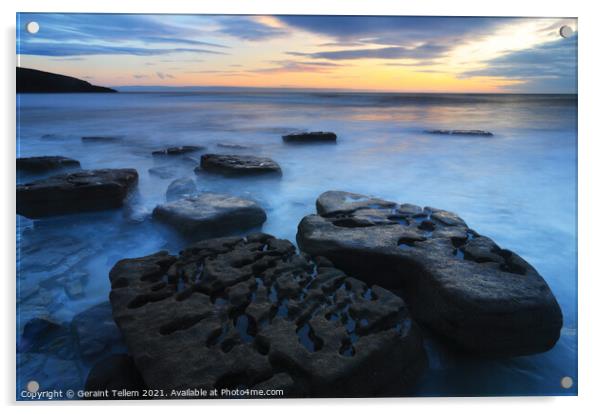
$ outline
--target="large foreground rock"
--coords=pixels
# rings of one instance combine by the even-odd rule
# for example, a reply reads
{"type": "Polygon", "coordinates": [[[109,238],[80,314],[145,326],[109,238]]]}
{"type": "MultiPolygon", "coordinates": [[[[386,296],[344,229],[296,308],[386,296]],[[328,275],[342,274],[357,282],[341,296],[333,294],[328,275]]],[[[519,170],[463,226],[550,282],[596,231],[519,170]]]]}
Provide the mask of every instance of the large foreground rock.
{"type": "Polygon", "coordinates": [[[409,304],[413,317],[459,347],[472,352],[488,355],[522,355],[542,352],[551,349],[558,339],[562,325],[562,315],[558,303],[544,280],[531,265],[512,251],[500,248],[494,241],[470,229],[462,219],[453,213],[433,208],[397,203],[350,193],[330,191],[321,195],[317,201],[318,215],[306,216],[299,224],[297,238],[299,247],[309,254],[327,257],[338,267],[368,283],[374,283],[401,292],[409,304]]]}
{"type": "Polygon", "coordinates": [[[336,142],[337,137],[335,133],[329,132],[315,131],[317,132],[299,132],[286,135],[282,136],[283,141],[289,143],[295,143],[318,142],[336,142]]]}
{"type": "Polygon", "coordinates": [[[45,172],[60,169],[71,169],[80,168],[80,162],[70,158],[59,156],[39,156],[35,157],[31,157],[17,158],[16,162],[16,166],[18,170],[35,173],[45,172]]]}
{"type": "Polygon", "coordinates": [[[205,238],[223,236],[260,226],[266,219],[266,215],[263,209],[254,201],[224,194],[208,193],[204,193],[196,195],[187,196],[178,200],[159,205],[153,210],[153,217],[168,224],[183,234],[199,240],[205,238]]]}
{"type": "Polygon", "coordinates": [[[263,234],[255,234],[244,238],[234,237],[208,240],[194,244],[177,256],[162,252],[144,257],[119,261],[110,273],[113,314],[147,387],[166,391],[166,397],[178,397],[170,391],[191,388],[218,389],[220,393],[224,389],[283,389],[284,397],[303,396],[377,396],[385,386],[395,385],[399,396],[417,379],[425,364],[425,357],[419,332],[408,316],[403,300],[390,292],[377,286],[370,287],[356,279],[348,277],[326,260],[312,262],[297,254],[292,243],[263,234]]]}
{"type": "Polygon", "coordinates": [[[30,218],[34,218],[62,214],[109,209],[121,207],[125,198],[130,190],[135,186],[138,180],[138,175],[135,169],[103,169],[99,170],[87,170],[66,174],[56,175],[48,178],[17,186],[17,213],[30,218]]]}
{"type": "Polygon", "coordinates": [[[230,176],[257,175],[268,174],[281,174],[281,168],[277,163],[269,158],[243,155],[204,154],[201,157],[200,165],[203,170],[214,173],[230,176]]]}

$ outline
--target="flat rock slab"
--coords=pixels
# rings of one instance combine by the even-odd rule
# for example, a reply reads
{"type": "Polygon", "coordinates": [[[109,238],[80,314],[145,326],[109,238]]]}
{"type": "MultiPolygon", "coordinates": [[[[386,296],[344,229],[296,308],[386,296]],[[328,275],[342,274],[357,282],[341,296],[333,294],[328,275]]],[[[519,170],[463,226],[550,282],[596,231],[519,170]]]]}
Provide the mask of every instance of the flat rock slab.
{"type": "Polygon", "coordinates": [[[419,331],[409,318],[403,299],[378,286],[370,287],[356,279],[348,277],[326,260],[311,261],[297,254],[292,243],[263,234],[254,234],[245,238],[233,237],[207,240],[193,244],[176,256],[163,252],[144,257],[119,261],[110,272],[111,288],[110,298],[114,317],[125,338],[129,351],[148,388],[164,390],[167,398],[176,396],[170,391],[190,388],[219,389],[282,389],[285,397],[351,396],[364,397],[379,395],[385,385],[398,384],[400,394],[416,381],[425,365],[425,356],[419,331]]]}
{"type": "Polygon", "coordinates": [[[461,218],[453,213],[433,208],[389,202],[357,194],[329,190],[319,197],[316,204],[319,214],[306,216],[298,226],[297,240],[300,248],[311,255],[327,257],[338,267],[368,283],[376,283],[386,288],[400,291],[408,303],[414,318],[460,348],[477,354],[514,356],[543,352],[552,348],[558,339],[562,325],[562,313],[554,296],[544,280],[531,265],[512,251],[500,248],[494,241],[469,228],[461,218]]]}
{"type": "Polygon", "coordinates": [[[154,156],[178,155],[188,154],[200,151],[205,149],[205,147],[199,146],[193,146],[188,145],[184,146],[180,146],[170,147],[164,149],[153,151],[152,154],[154,156]]]}
{"type": "Polygon", "coordinates": [[[200,165],[201,169],[208,172],[217,173],[228,176],[262,175],[263,174],[274,174],[281,175],[281,168],[276,162],[269,158],[243,155],[231,155],[209,154],[205,154],[201,156],[200,165]]]}
{"type": "Polygon", "coordinates": [[[102,169],[100,170],[85,170],[67,174],[58,175],[17,186],[17,213],[26,217],[35,218],[56,215],[108,209],[121,207],[129,191],[137,184],[138,175],[135,169],[102,169]]]}
{"type": "Polygon", "coordinates": [[[336,142],[337,138],[336,134],[332,132],[327,132],[317,131],[315,132],[301,132],[284,135],[283,134],[282,138],[284,142],[293,143],[318,142],[336,142]]]}
{"type": "Polygon", "coordinates": [[[178,200],[159,205],[153,210],[153,217],[171,226],[181,233],[197,240],[205,238],[223,236],[261,226],[267,217],[263,209],[254,201],[224,194],[208,193],[203,193],[197,195],[187,196],[178,200]]]}
{"type": "Polygon", "coordinates": [[[481,130],[428,130],[424,132],[431,134],[444,135],[454,135],[475,136],[493,136],[492,132],[481,130]]]}
{"type": "Polygon", "coordinates": [[[40,156],[34,157],[17,158],[16,163],[17,170],[40,173],[38,172],[45,172],[60,169],[75,169],[81,167],[80,162],[74,159],[60,156],[40,156]]]}

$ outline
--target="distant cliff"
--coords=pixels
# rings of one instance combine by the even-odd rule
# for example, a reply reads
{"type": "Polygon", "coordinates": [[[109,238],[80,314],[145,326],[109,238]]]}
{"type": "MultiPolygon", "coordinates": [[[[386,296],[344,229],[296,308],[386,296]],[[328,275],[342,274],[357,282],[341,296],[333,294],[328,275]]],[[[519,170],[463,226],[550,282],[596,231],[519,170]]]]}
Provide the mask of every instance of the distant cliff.
{"type": "Polygon", "coordinates": [[[16,67],[16,89],[17,93],[112,93],[118,91],[105,87],[97,86],[93,85],[88,82],[71,77],[32,69],[16,67]]]}

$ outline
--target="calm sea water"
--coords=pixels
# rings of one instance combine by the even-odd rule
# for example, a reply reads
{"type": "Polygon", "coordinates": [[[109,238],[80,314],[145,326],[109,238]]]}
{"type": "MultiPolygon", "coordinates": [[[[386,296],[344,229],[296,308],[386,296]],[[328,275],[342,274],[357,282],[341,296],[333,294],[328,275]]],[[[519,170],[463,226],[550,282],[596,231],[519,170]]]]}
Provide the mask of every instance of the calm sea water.
{"type": "MultiPolygon", "coordinates": [[[[315,210],[315,198],[324,191],[334,189],[374,195],[385,199],[437,207],[457,212],[470,226],[524,257],[538,269],[557,297],[564,314],[564,327],[558,344],[548,353],[520,358],[485,360],[462,357],[428,342],[430,368],[418,388],[418,395],[575,395],[577,372],[577,101],[575,96],[551,95],[433,95],[275,92],[213,92],[207,93],[32,94],[19,96],[17,156],[60,155],[77,158],[85,169],[129,167],[137,169],[141,178],[134,198],[123,210],[31,221],[18,218],[18,291],[17,326],[19,333],[30,318],[45,317],[65,323],[90,306],[106,301],[110,290],[108,272],[118,259],[148,254],[164,248],[175,253],[187,243],[178,236],[152,223],[149,216],[155,205],[165,201],[165,191],[172,179],[161,179],[148,173],[149,168],[164,166],[177,177],[192,177],[200,190],[218,191],[253,198],[265,208],[269,217],[262,230],[294,242],[298,221],[315,210]],[[152,150],[171,145],[203,145],[211,152],[269,156],[282,165],[282,179],[229,179],[206,175],[195,176],[192,160],[157,160],[150,155],[152,150]],[[337,144],[285,145],[280,137],[283,133],[304,129],[335,131],[339,137],[337,144]],[[483,129],[493,131],[494,138],[426,135],[423,129],[483,129]],[[67,272],[81,275],[82,292],[68,294],[64,286],[52,278],[67,272]],[[81,136],[123,136],[121,143],[83,144],[81,136]],[[567,391],[559,386],[563,376],[572,376],[575,385],[567,391]],[[217,143],[245,145],[249,149],[225,149],[217,143]]],[[[83,382],[89,367],[81,361],[64,362],[42,356],[34,362],[21,362],[19,382],[40,370],[70,378],[71,383],[83,382]]],[[[18,176],[21,183],[34,177],[18,176]]]]}

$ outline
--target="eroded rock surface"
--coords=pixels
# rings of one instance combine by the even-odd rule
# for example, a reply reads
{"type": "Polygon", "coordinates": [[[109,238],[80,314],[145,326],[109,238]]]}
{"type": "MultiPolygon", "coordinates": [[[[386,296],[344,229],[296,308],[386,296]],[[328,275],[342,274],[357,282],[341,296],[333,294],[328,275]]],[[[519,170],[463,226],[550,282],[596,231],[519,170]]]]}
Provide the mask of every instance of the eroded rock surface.
{"type": "Polygon", "coordinates": [[[17,213],[26,217],[35,218],[54,215],[107,209],[121,207],[129,191],[137,184],[138,175],[135,169],[101,169],[99,170],[85,170],[72,173],[58,175],[17,186],[17,213]]]}
{"type": "Polygon", "coordinates": [[[318,142],[336,142],[337,136],[335,133],[331,132],[313,131],[315,132],[300,132],[283,135],[282,138],[284,142],[293,143],[318,142]]]}
{"type": "Polygon", "coordinates": [[[558,303],[545,281],[530,264],[512,251],[501,248],[492,240],[475,232],[456,214],[439,209],[391,202],[352,193],[328,191],[317,199],[317,215],[306,216],[299,224],[297,238],[299,247],[310,255],[327,257],[338,267],[368,283],[374,283],[400,292],[409,304],[413,317],[459,347],[472,352],[488,355],[522,355],[542,352],[551,349],[558,339],[562,325],[562,315],[558,303]]]}
{"type": "Polygon", "coordinates": [[[61,156],[38,156],[36,157],[31,157],[17,158],[16,162],[17,170],[35,173],[45,172],[60,169],[73,169],[80,168],[80,162],[73,159],[61,156]]]}
{"type": "Polygon", "coordinates": [[[201,169],[210,172],[230,176],[257,175],[270,174],[281,175],[281,168],[276,162],[269,158],[244,155],[231,155],[209,154],[205,154],[201,156],[200,165],[201,169]]]}
{"type": "Polygon", "coordinates": [[[209,193],[204,193],[196,195],[188,196],[157,206],[153,212],[153,217],[171,226],[181,233],[199,240],[205,238],[229,235],[233,233],[254,228],[260,226],[267,218],[263,209],[254,201],[225,194],[209,193]]]}
{"type": "Polygon", "coordinates": [[[124,336],[129,351],[147,386],[168,391],[190,388],[222,388],[284,389],[284,397],[303,396],[377,396],[386,385],[399,384],[397,389],[401,394],[417,379],[425,364],[425,357],[419,332],[408,316],[403,300],[383,288],[367,285],[346,275],[323,258],[313,262],[297,254],[292,243],[263,234],[255,234],[244,238],[235,237],[206,240],[192,245],[176,257],[162,251],[142,258],[120,260],[110,272],[113,315],[124,336]]]}

